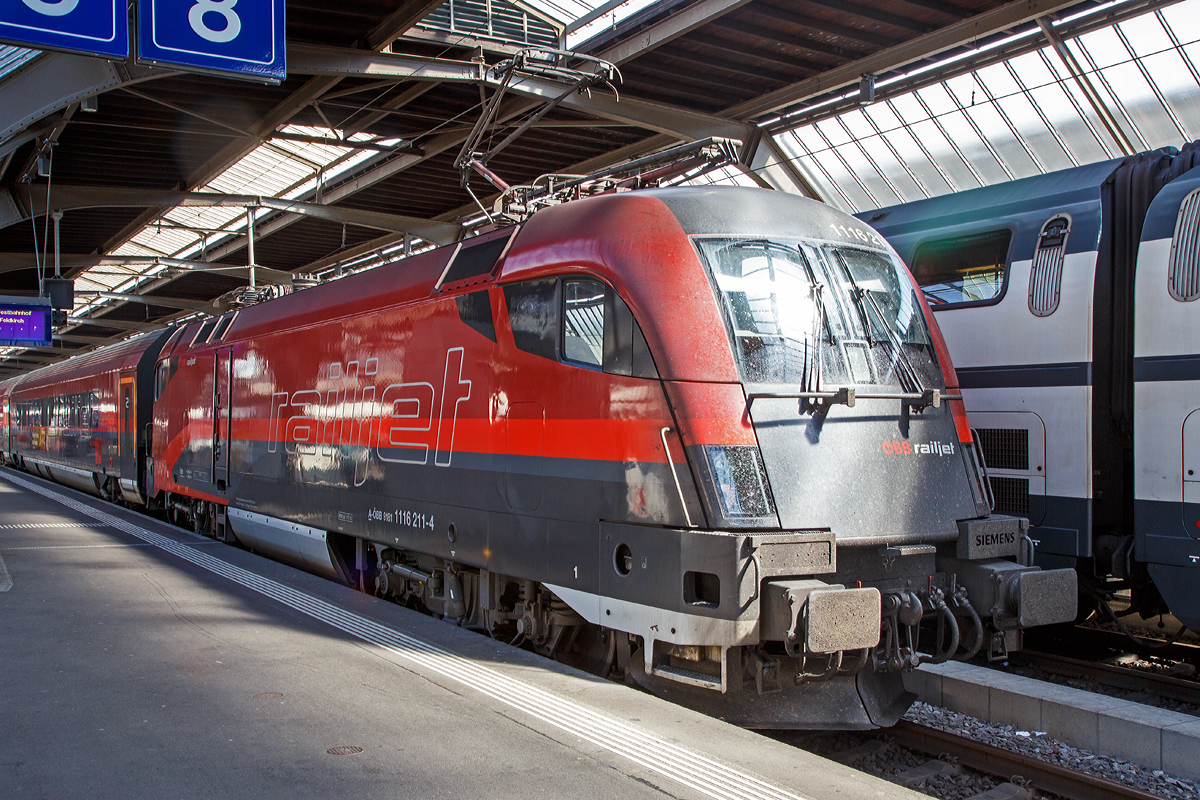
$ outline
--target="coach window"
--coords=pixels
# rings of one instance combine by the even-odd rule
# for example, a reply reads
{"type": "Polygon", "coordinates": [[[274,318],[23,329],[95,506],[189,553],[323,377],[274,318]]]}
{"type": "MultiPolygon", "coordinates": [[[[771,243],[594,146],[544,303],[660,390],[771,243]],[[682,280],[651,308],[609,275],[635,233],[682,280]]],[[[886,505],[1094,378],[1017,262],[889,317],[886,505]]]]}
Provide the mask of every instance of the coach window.
{"type": "Polygon", "coordinates": [[[918,246],[913,258],[912,272],[933,309],[970,304],[981,305],[999,302],[1006,282],[1009,247],[1012,235],[1011,230],[1003,229],[985,233],[939,239],[925,242],[918,246]]]}
{"type": "Polygon", "coordinates": [[[589,279],[571,279],[564,281],[563,304],[563,359],[601,368],[603,358],[605,323],[605,284],[589,279]]]}

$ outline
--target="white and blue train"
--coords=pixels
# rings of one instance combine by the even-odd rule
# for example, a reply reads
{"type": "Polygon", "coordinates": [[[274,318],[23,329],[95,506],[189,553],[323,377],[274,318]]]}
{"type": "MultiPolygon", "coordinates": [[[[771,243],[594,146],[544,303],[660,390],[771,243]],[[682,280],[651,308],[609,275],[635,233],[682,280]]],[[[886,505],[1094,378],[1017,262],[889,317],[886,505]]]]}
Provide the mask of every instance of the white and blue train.
{"type": "Polygon", "coordinates": [[[996,511],[1028,517],[1039,566],[1075,566],[1080,574],[1081,610],[1129,589],[1133,608],[1146,617],[1169,610],[1191,629],[1200,631],[1200,301],[1200,146],[1199,142],[1063,171],[859,214],[896,248],[924,290],[948,344],[971,421],[989,468],[996,511]]]}

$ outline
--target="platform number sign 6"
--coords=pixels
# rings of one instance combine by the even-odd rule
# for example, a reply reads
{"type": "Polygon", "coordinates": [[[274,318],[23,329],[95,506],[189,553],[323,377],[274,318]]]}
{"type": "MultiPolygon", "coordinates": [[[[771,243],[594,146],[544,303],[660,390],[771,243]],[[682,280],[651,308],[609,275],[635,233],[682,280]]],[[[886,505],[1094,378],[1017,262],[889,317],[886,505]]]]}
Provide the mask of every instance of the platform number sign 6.
{"type": "Polygon", "coordinates": [[[281,80],[286,77],[285,42],[285,0],[139,0],[139,55],[142,60],[169,64],[205,71],[216,71],[267,80],[281,80]]]}
{"type": "Polygon", "coordinates": [[[239,0],[196,0],[188,14],[188,20],[192,29],[201,37],[211,42],[224,43],[234,40],[241,31],[241,19],[233,9],[239,0]],[[209,26],[205,16],[218,15],[223,21],[223,27],[216,29],[209,26]]]}
{"type": "Polygon", "coordinates": [[[58,17],[66,15],[75,10],[80,0],[23,0],[24,4],[37,13],[52,17],[58,17]]]}

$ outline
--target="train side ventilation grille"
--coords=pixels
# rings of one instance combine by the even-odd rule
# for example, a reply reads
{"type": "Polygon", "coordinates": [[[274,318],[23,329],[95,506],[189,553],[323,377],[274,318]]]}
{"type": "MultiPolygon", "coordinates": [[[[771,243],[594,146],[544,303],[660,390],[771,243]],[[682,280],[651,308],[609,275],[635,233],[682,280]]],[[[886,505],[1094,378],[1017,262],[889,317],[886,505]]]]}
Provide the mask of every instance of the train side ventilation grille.
{"type": "Polygon", "coordinates": [[[1200,188],[1188,195],[1181,204],[1174,237],[1172,242],[1169,281],[1169,292],[1174,299],[1184,302],[1195,300],[1200,296],[1200,188]]]}
{"type": "Polygon", "coordinates": [[[988,469],[1017,470],[1029,470],[1029,431],[1025,429],[993,429],[981,428],[974,430],[983,451],[985,462],[988,469]]]}
{"type": "Polygon", "coordinates": [[[1070,230],[1070,218],[1065,215],[1058,215],[1046,222],[1040,234],[1032,265],[1029,290],[1029,308],[1034,315],[1041,317],[1048,316],[1056,310],[1059,304],[1063,263],[1067,241],[1070,230]]]}
{"type": "Polygon", "coordinates": [[[1028,516],[1030,507],[1029,494],[1029,480],[1022,478],[990,476],[990,482],[995,500],[994,512],[998,513],[1022,516],[1028,516]]]}

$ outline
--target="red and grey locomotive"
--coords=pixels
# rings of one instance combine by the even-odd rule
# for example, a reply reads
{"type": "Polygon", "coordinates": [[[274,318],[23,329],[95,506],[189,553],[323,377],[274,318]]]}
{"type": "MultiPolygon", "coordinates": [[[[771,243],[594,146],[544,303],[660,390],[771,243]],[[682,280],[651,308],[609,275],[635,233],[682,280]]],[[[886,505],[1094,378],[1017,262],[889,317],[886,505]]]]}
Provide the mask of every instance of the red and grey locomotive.
{"type": "Polygon", "coordinates": [[[868,727],[892,724],[911,702],[900,673],[920,663],[1018,648],[1021,629],[1075,617],[1075,575],[1032,567],[1024,520],[990,514],[986,485],[942,337],[904,264],[867,225],[819,203],[764,190],[717,187],[612,192],[544,209],[523,222],[280,298],[141,339],[25,378],[11,391],[18,410],[50,391],[85,392],[64,377],[94,370],[99,394],[99,464],[66,445],[68,429],[49,425],[33,448],[30,430],[60,419],[15,416],[13,453],[28,465],[92,472],[97,490],[120,460],[119,491],[201,531],[610,675],[625,676],[675,701],[754,727],[868,727]],[[121,416],[127,387],[133,414],[121,416]]]}

